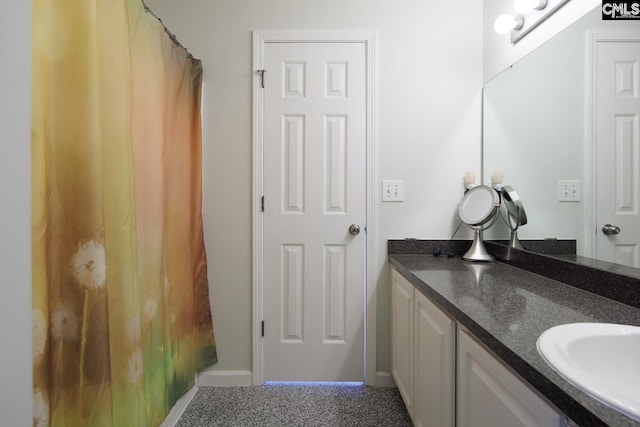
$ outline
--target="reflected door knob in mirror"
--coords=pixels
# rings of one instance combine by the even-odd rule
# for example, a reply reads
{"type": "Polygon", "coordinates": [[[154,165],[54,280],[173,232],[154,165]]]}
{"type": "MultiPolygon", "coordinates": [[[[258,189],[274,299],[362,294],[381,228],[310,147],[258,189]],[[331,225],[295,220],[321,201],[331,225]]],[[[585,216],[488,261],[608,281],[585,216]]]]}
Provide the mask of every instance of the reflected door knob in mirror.
{"type": "Polygon", "coordinates": [[[360,227],[356,224],[351,224],[348,230],[351,235],[355,236],[359,234],[360,232],[360,227]]]}
{"type": "Polygon", "coordinates": [[[620,227],[613,225],[609,224],[605,224],[602,228],[602,230],[603,234],[608,235],[615,235],[619,234],[621,230],[620,227]]]}

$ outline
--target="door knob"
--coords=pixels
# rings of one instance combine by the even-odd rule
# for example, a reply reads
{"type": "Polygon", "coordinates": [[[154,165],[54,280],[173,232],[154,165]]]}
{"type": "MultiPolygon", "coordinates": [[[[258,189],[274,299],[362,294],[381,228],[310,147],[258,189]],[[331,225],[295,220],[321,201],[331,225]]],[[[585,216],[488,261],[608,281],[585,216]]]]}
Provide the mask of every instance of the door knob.
{"type": "Polygon", "coordinates": [[[619,234],[621,230],[620,227],[613,225],[609,224],[605,224],[602,228],[602,230],[603,234],[608,235],[615,235],[619,234]]]}
{"type": "Polygon", "coordinates": [[[359,234],[360,232],[360,228],[357,224],[353,224],[351,225],[350,225],[348,230],[351,235],[355,236],[359,234]]]}

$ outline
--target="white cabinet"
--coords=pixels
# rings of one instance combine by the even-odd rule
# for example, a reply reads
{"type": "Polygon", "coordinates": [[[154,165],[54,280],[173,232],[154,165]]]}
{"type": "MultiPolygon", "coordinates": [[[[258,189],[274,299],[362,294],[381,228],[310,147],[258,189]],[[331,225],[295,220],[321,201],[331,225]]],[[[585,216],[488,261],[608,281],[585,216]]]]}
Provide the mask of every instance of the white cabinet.
{"type": "Polygon", "coordinates": [[[392,375],[415,425],[427,427],[452,427],[454,422],[454,400],[455,322],[444,313],[394,269],[392,277],[392,375]]]}
{"type": "Polygon", "coordinates": [[[392,300],[391,351],[392,375],[409,413],[413,419],[413,391],[414,369],[414,342],[413,338],[414,330],[414,286],[394,269],[392,273],[392,300]]]}
{"type": "Polygon", "coordinates": [[[457,427],[527,426],[534,427],[540,426],[557,427],[568,425],[566,418],[557,412],[530,389],[470,336],[467,332],[459,329],[457,350],[458,360],[457,405],[457,427]]]}
{"type": "Polygon", "coordinates": [[[455,322],[438,307],[420,292],[415,291],[415,330],[414,401],[413,420],[416,427],[450,427],[454,426],[455,397],[454,393],[455,365],[455,322]]]}
{"type": "Polygon", "coordinates": [[[567,425],[567,419],[549,404],[484,348],[467,332],[461,329],[456,330],[456,322],[452,319],[393,268],[392,277],[392,342],[391,355],[392,374],[414,424],[419,427],[495,427],[499,426],[562,427],[567,425]]]}

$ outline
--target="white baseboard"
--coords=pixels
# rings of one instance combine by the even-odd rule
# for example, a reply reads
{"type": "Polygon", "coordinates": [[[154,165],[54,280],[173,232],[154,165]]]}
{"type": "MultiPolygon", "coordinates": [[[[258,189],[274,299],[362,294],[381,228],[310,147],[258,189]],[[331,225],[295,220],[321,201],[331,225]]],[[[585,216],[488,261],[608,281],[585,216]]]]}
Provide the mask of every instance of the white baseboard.
{"type": "Polygon", "coordinates": [[[236,386],[249,386],[253,385],[253,376],[251,371],[232,371],[210,370],[206,369],[198,372],[196,382],[198,386],[211,386],[215,387],[236,386]]]}
{"type": "Polygon", "coordinates": [[[396,385],[391,373],[389,372],[376,372],[376,386],[379,387],[396,387],[396,385]]]}
{"type": "Polygon", "coordinates": [[[174,427],[177,423],[180,418],[195,395],[198,389],[198,385],[195,385],[176,402],[163,422],[159,427],[174,427]]]}

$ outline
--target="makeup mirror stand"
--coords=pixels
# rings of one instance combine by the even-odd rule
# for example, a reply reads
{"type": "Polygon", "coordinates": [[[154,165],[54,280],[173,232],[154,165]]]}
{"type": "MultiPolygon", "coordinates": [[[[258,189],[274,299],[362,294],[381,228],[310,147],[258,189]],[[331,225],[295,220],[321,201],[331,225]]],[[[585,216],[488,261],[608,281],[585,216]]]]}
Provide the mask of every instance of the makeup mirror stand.
{"type": "MultiPolygon", "coordinates": [[[[511,216],[507,214],[507,222],[506,220],[507,225],[510,230],[510,237],[508,246],[511,248],[522,250],[524,249],[521,243],[518,238],[517,231],[520,225],[516,222],[514,226],[511,221],[511,216]]],[[[522,208],[518,206],[518,212],[520,212],[522,208]]]]}
{"type": "Polygon", "coordinates": [[[497,218],[500,205],[500,198],[497,192],[493,188],[483,185],[479,185],[468,190],[463,197],[459,206],[459,215],[462,221],[470,227],[474,232],[474,238],[471,247],[462,257],[464,261],[471,261],[490,262],[495,260],[487,251],[483,243],[483,231],[492,226],[497,218]]]}
{"type": "Polygon", "coordinates": [[[484,245],[482,235],[484,228],[477,226],[471,226],[474,232],[474,238],[471,246],[469,250],[463,255],[462,259],[468,261],[481,261],[490,262],[494,260],[494,257],[489,254],[484,245]]]}

